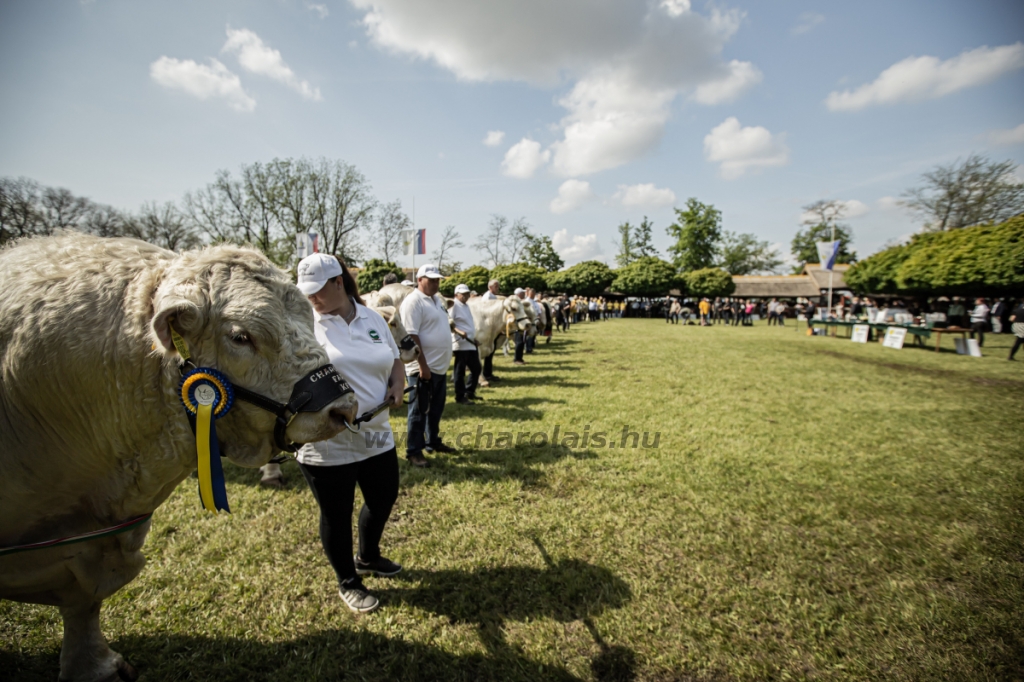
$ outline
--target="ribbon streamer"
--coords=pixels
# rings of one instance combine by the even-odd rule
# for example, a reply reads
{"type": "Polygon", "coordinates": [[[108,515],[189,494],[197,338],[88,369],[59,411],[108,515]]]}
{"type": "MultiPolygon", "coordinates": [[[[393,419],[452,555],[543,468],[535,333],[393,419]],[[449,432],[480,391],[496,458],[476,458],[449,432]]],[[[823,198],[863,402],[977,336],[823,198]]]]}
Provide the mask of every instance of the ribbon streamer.
{"type": "Polygon", "coordinates": [[[230,382],[217,371],[209,368],[198,368],[184,375],[181,385],[181,399],[186,409],[194,419],[193,428],[196,438],[200,500],[205,509],[215,513],[222,510],[231,513],[228,504],[218,441],[216,436],[215,419],[222,417],[228,412],[233,402],[233,393],[230,382]]]}

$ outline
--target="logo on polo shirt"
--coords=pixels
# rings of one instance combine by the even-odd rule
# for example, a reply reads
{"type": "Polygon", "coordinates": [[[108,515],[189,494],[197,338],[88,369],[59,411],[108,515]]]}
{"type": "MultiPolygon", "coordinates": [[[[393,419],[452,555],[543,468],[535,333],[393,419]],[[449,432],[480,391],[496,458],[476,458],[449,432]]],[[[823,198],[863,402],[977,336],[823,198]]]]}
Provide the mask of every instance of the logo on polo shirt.
{"type": "Polygon", "coordinates": [[[382,342],[378,333],[375,329],[371,329],[367,332],[374,343],[382,343],[382,342]]]}

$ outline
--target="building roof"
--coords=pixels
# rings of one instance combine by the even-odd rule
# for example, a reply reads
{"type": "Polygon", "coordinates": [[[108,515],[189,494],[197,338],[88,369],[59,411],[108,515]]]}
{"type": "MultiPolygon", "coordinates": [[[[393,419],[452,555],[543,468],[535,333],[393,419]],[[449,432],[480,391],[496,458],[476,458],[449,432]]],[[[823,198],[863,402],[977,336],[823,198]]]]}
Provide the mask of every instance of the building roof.
{"type": "Polygon", "coordinates": [[[814,280],[809,275],[770,275],[768,276],[733,276],[733,281],[736,287],[733,296],[741,298],[777,298],[818,297],[820,292],[814,280]]]}
{"type": "MultiPolygon", "coordinates": [[[[827,290],[829,286],[829,271],[821,268],[820,263],[809,263],[804,265],[804,274],[812,278],[819,290],[827,290]]],[[[836,264],[833,266],[832,285],[833,290],[844,290],[849,288],[844,279],[844,274],[850,268],[850,264],[836,264]]]]}

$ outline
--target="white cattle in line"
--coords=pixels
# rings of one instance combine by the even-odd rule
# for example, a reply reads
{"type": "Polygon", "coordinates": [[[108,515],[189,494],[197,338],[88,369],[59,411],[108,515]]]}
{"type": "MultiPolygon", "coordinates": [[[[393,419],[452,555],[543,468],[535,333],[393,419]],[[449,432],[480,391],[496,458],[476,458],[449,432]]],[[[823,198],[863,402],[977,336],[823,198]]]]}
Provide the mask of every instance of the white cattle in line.
{"type": "Polygon", "coordinates": [[[487,299],[476,297],[469,299],[468,304],[474,320],[475,339],[479,342],[479,353],[482,360],[488,357],[494,350],[499,342],[505,335],[520,331],[529,332],[532,325],[521,300],[516,296],[487,299]]]}
{"type": "MultiPolygon", "coordinates": [[[[407,332],[395,308],[391,306],[376,307],[367,305],[380,314],[388,324],[392,336],[400,351],[400,358],[403,363],[413,362],[419,357],[420,351],[419,346],[415,344],[407,332]]],[[[260,468],[262,476],[260,483],[264,487],[279,488],[284,486],[286,482],[280,464],[271,462],[260,468]]]]}
{"type": "MultiPolygon", "coordinates": [[[[0,252],[0,437],[0,547],[9,548],[107,529],[153,512],[197,466],[196,442],[179,395],[181,357],[172,341],[171,326],[183,337],[196,366],[218,369],[234,384],[287,404],[296,384],[328,361],[313,335],[311,306],[287,275],[254,249],[223,245],[177,254],[140,241],[69,235],[25,240],[0,252]]],[[[106,644],[98,621],[102,602],[138,575],[146,561],[141,550],[152,521],[147,520],[129,531],[72,544],[0,556],[0,598],[58,606],[65,625],[59,672],[61,680],[89,681],[136,678],[137,672],[106,644]]],[[[277,452],[274,414],[237,400],[215,427],[223,456],[237,464],[257,468],[277,452]]],[[[283,434],[291,442],[308,442],[332,437],[357,415],[358,407],[351,392],[315,412],[299,412],[283,434]]]]}

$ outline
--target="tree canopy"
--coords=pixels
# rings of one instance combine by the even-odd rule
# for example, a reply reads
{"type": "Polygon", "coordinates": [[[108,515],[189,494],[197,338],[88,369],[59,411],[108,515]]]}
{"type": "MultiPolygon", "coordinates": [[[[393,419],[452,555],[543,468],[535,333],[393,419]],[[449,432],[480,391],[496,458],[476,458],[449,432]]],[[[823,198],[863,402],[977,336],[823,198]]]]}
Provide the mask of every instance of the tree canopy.
{"type": "Polygon", "coordinates": [[[546,272],[542,268],[524,263],[513,263],[515,264],[497,266],[490,271],[490,277],[499,281],[503,293],[509,294],[519,287],[525,288],[529,287],[542,291],[546,288],[546,272]]]}
{"type": "Polygon", "coordinates": [[[543,235],[538,236],[530,234],[523,253],[523,261],[527,263],[541,268],[548,272],[554,272],[560,270],[564,265],[564,261],[555,250],[550,237],[543,235]]]}
{"type": "Polygon", "coordinates": [[[705,269],[686,272],[682,276],[688,294],[695,297],[709,297],[730,296],[735,290],[735,285],[730,274],[721,268],[707,268],[705,269]]]}
{"type": "Polygon", "coordinates": [[[668,249],[673,258],[673,262],[680,271],[698,270],[714,266],[721,234],[722,213],[709,204],[704,204],[695,198],[688,198],[686,210],[675,209],[678,220],[667,228],[667,232],[674,242],[668,249]]]}
{"type": "Polygon", "coordinates": [[[359,291],[362,293],[379,290],[382,286],[383,278],[389,273],[394,273],[400,282],[405,277],[401,268],[393,262],[383,260],[374,258],[366,261],[358,273],[356,278],[359,291]]]}
{"type": "Polygon", "coordinates": [[[922,176],[922,185],[903,192],[901,204],[923,219],[926,229],[940,231],[987,223],[996,223],[1024,213],[1024,183],[1013,177],[1017,166],[1013,161],[994,162],[980,155],[972,155],[962,162],[958,161],[945,166],[940,165],[922,176]]]}
{"type": "Polygon", "coordinates": [[[466,284],[471,290],[482,294],[486,290],[488,281],[491,279],[490,272],[485,266],[476,265],[459,272],[454,273],[442,280],[439,289],[442,294],[449,297],[453,296],[455,287],[459,284],[466,284]]]}
{"type": "Polygon", "coordinates": [[[565,270],[547,274],[547,286],[549,290],[590,297],[599,296],[609,287],[615,276],[612,270],[604,263],[597,261],[584,261],[565,270]]]}
{"type": "Polygon", "coordinates": [[[853,266],[845,275],[846,282],[856,291],[867,293],[898,293],[980,295],[1021,294],[1024,290],[1024,215],[996,225],[987,225],[915,235],[907,245],[892,247],[876,254],[853,266]]]}
{"type": "Polygon", "coordinates": [[[614,271],[615,278],[611,285],[613,291],[633,296],[647,296],[651,297],[668,295],[670,289],[682,287],[682,283],[674,266],[666,261],[653,257],[644,257],[636,260],[631,264],[614,271]]]}
{"type": "Polygon", "coordinates": [[[783,261],[767,241],[758,240],[754,234],[736,234],[725,230],[718,248],[719,254],[717,265],[731,275],[769,274],[776,272],[781,266],[783,261]]]}

